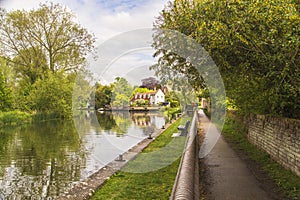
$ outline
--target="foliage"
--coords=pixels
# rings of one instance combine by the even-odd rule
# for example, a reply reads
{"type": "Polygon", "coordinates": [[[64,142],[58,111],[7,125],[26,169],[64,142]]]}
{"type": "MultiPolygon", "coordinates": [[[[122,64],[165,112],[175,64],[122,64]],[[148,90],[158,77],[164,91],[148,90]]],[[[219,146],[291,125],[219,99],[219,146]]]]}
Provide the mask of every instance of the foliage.
{"type": "MultiPolygon", "coordinates": [[[[178,31],[194,39],[206,49],[214,60],[218,67],[224,81],[228,95],[239,108],[246,112],[252,112],[262,114],[270,114],[290,117],[299,118],[300,103],[298,100],[300,97],[300,66],[299,53],[300,41],[299,37],[300,27],[300,16],[293,1],[274,0],[258,1],[234,0],[229,2],[225,2],[220,0],[214,1],[190,0],[177,0],[167,6],[163,11],[161,15],[156,22],[156,27],[174,30],[178,31]]],[[[181,72],[187,75],[187,77],[199,85],[203,84],[203,80],[197,80],[198,76],[193,76],[195,72],[192,66],[186,60],[174,55],[174,53],[160,49],[159,43],[153,43],[156,50],[155,56],[160,56],[159,61],[160,66],[153,66],[159,71],[163,71],[165,66],[173,69],[177,72],[181,72]]]]}
{"type": "Polygon", "coordinates": [[[159,89],[160,87],[160,82],[153,77],[149,77],[149,78],[142,79],[142,86],[140,87],[145,88],[146,88],[150,90],[152,90],[159,89]]]}
{"type": "Polygon", "coordinates": [[[126,79],[121,77],[117,77],[115,80],[114,84],[113,82],[112,99],[112,105],[115,106],[120,106],[127,107],[132,93],[132,87],[126,79]]]}
{"type": "Polygon", "coordinates": [[[88,71],[82,71],[84,72],[79,72],[68,74],[67,79],[71,82],[69,83],[74,83],[73,92],[72,94],[73,96],[72,100],[73,114],[77,115],[79,110],[83,108],[87,108],[87,106],[93,106],[95,105],[91,105],[91,99],[92,87],[90,83],[90,82],[92,79],[88,71]]]}
{"type": "Polygon", "coordinates": [[[8,112],[0,112],[0,126],[7,125],[18,125],[23,123],[32,121],[32,114],[26,113],[28,112],[14,111],[10,111],[8,112]]]}
{"type": "Polygon", "coordinates": [[[48,73],[47,78],[43,79],[38,79],[34,85],[30,93],[29,102],[27,102],[31,105],[31,109],[38,112],[47,113],[53,113],[57,115],[55,116],[62,117],[70,117],[72,109],[72,94],[73,84],[61,73],[51,74],[53,73],[48,73]]]}
{"type": "Polygon", "coordinates": [[[5,10],[1,10],[0,42],[5,50],[6,58],[16,65],[15,69],[20,73],[25,71],[30,77],[30,73],[39,73],[48,69],[53,72],[62,71],[75,71],[84,67],[85,63],[85,58],[88,53],[92,52],[95,39],[88,31],[75,22],[73,14],[69,12],[66,8],[58,4],[48,3],[50,4],[40,4],[39,9],[27,11],[23,10],[18,10],[7,13],[5,10]]]}
{"type": "Polygon", "coordinates": [[[11,109],[12,109],[13,104],[13,100],[12,91],[10,87],[9,78],[10,80],[10,71],[8,67],[5,62],[5,60],[0,57],[0,111],[7,111],[11,109]]]}
{"type": "Polygon", "coordinates": [[[227,141],[229,141],[233,148],[243,152],[247,157],[259,163],[263,171],[265,171],[274,181],[279,187],[281,191],[292,199],[300,199],[300,181],[299,177],[290,171],[286,170],[279,164],[270,158],[270,156],[250,143],[249,142],[246,136],[247,132],[246,127],[243,126],[243,123],[240,118],[236,115],[230,113],[227,115],[227,119],[223,128],[222,134],[223,134],[227,141]]]}
{"type": "Polygon", "coordinates": [[[12,103],[14,108],[32,113],[37,112],[47,114],[47,116],[62,117],[69,117],[71,113],[72,90],[75,80],[80,83],[78,87],[74,89],[74,94],[81,93],[79,104],[73,106],[82,106],[82,102],[86,104],[89,100],[90,96],[89,90],[90,86],[84,75],[78,73],[90,74],[85,69],[87,53],[93,53],[95,37],[77,23],[74,15],[66,8],[59,4],[49,3],[41,3],[39,7],[30,11],[22,10],[16,10],[9,12],[0,8],[0,63],[1,67],[0,94],[1,101],[2,107],[10,110],[12,103]],[[3,85],[2,75],[4,75],[5,88],[3,85]],[[9,93],[13,93],[13,99],[9,97],[9,93]]]}
{"type": "Polygon", "coordinates": [[[131,95],[131,98],[135,96],[137,92],[138,93],[145,93],[154,92],[154,90],[151,90],[147,88],[138,87],[134,89],[131,95]]]}
{"type": "Polygon", "coordinates": [[[167,119],[171,119],[171,120],[176,118],[176,114],[180,114],[181,113],[181,109],[180,107],[176,107],[172,108],[167,107],[164,113],[165,113],[165,115],[169,118],[167,119]]]}
{"type": "Polygon", "coordinates": [[[134,101],[134,104],[137,106],[145,106],[149,104],[149,101],[147,100],[142,99],[138,99],[134,101]]]}
{"type": "Polygon", "coordinates": [[[96,87],[95,93],[94,95],[95,103],[95,107],[96,109],[103,108],[108,107],[106,106],[110,105],[112,96],[112,85],[101,85],[100,83],[96,83],[95,87],[96,87]]]}

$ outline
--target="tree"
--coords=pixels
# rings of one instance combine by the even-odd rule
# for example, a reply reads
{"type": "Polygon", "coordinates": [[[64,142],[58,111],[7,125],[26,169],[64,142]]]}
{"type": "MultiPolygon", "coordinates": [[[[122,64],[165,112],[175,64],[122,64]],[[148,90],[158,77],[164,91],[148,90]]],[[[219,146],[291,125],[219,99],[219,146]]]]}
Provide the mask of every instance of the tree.
{"type": "Polygon", "coordinates": [[[129,100],[130,100],[130,96],[132,93],[132,87],[126,79],[121,77],[117,77],[115,80],[114,84],[113,82],[112,99],[112,105],[115,106],[128,106],[129,100]]]}
{"type": "Polygon", "coordinates": [[[108,107],[106,106],[110,105],[112,96],[112,86],[110,85],[101,85],[100,83],[96,83],[96,88],[94,96],[95,102],[95,107],[96,109],[108,107]]]}
{"type": "MultiPolygon", "coordinates": [[[[220,0],[214,1],[190,0],[178,0],[169,4],[167,8],[162,12],[156,23],[156,27],[176,30],[194,39],[206,49],[217,65],[224,81],[226,88],[226,93],[241,110],[261,114],[268,114],[299,118],[300,103],[298,100],[300,97],[300,79],[299,75],[300,69],[299,51],[300,43],[299,35],[300,29],[300,16],[293,1],[274,0],[258,1],[234,0],[229,2],[225,2],[220,0]]],[[[185,59],[180,58],[172,53],[162,49],[159,42],[154,42],[154,46],[156,50],[155,56],[160,56],[158,65],[153,67],[159,72],[163,72],[165,66],[185,74],[192,80],[201,84],[201,80],[197,80],[197,76],[193,76],[194,73],[193,68],[185,59]]]]}
{"type": "Polygon", "coordinates": [[[92,52],[95,40],[94,36],[88,33],[88,31],[75,22],[73,13],[71,13],[64,7],[59,4],[49,3],[51,4],[40,4],[39,9],[27,11],[23,10],[18,10],[8,13],[2,9],[0,15],[0,45],[5,58],[13,63],[17,66],[16,69],[19,73],[26,71],[33,71],[49,69],[52,72],[65,71],[77,71],[83,68],[85,64],[87,54],[92,52]]]}
{"type": "Polygon", "coordinates": [[[73,82],[71,81],[61,73],[51,74],[53,73],[49,72],[46,79],[38,79],[35,84],[32,85],[32,89],[28,97],[29,103],[31,109],[42,113],[53,114],[58,117],[67,118],[71,116],[72,106],[72,102],[73,82]]]}
{"type": "Polygon", "coordinates": [[[134,89],[130,97],[131,97],[131,98],[135,96],[136,93],[145,93],[154,92],[154,91],[147,88],[144,88],[138,87],[134,89]]]}
{"type": "Polygon", "coordinates": [[[2,60],[0,56],[0,111],[7,111],[11,109],[12,109],[13,103],[13,99],[12,92],[11,88],[9,84],[9,69],[6,65],[3,59],[2,60]]]}
{"type": "Polygon", "coordinates": [[[7,111],[11,109],[12,107],[12,93],[10,89],[7,85],[5,81],[5,79],[3,73],[2,74],[0,70],[0,111],[7,111]]]}
{"type": "Polygon", "coordinates": [[[149,77],[149,78],[142,79],[142,83],[141,87],[146,88],[150,90],[152,90],[159,89],[160,87],[160,82],[153,77],[149,77]]]}

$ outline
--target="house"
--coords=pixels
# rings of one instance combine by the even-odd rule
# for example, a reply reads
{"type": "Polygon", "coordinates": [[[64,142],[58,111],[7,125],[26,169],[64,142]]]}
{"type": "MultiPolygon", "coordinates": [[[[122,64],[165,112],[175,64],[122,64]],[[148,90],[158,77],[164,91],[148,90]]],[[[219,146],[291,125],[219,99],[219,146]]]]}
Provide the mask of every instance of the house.
{"type": "Polygon", "coordinates": [[[160,103],[165,102],[165,95],[160,88],[155,94],[150,96],[150,104],[154,104],[157,105],[160,103]]]}
{"type": "Polygon", "coordinates": [[[131,102],[135,102],[137,100],[142,99],[149,102],[150,105],[158,105],[160,103],[165,102],[165,95],[162,91],[161,89],[158,90],[153,92],[141,93],[136,93],[134,97],[131,100],[131,102]]]}

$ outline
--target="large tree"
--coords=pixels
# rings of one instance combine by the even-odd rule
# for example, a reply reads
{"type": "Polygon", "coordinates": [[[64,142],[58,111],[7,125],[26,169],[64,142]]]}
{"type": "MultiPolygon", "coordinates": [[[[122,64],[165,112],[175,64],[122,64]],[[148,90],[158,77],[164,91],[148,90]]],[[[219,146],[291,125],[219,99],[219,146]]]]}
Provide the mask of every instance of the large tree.
{"type": "Polygon", "coordinates": [[[82,69],[85,64],[87,54],[92,52],[95,39],[87,30],[76,23],[74,15],[66,8],[59,4],[48,3],[50,4],[40,4],[40,8],[27,11],[23,10],[19,10],[8,12],[2,9],[0,15],[0,45],[2,52],[6,59],[12,62],[16,66],[16,70],[21,73],[27,70],[35,73],[41,70],[48,69],[52,72],[63,71],[76,71],[82,69]]]}
{"type": "MultiPolygon", "coordinates": [[[[237,106],[243,110],[261,114],[269,114],[299,118],[300,102],[300,62],[299,58],[300,40],[299,36],[300,30],[300,17],[293,0],[274,0],[258,1],[236,0],[229,1],[215,0],[175,0],[174,3],[170,3],[162,12],[156,23],[156,27],[174,30],[178,31],[194,39],[208,51],[217,65],[225,83],[227,95],[234,101],[237,106]]],[[[170,52],[160,48],[160,43],[155,41],[154,46],[157,50],[154,56],[160,56],[159,65],[155,66],[156,70],[161,71],[165,70],[160,66],[168,66],[178,72],[185,73],[196,82],[200,82],[203,80],[197,80],[197,76],[193,76],[194,72],[192,66],[186,60],[174,55],[170,52]]]]}
{"type": "Polygon", "coordinates": [[[67,118],[71,116],[72,107],[72,103],[73,82],[72,78],[66,77],[62,73],[58,73],[54,74],[49,72],[46,79],[38,79],[32,86],[32,88],[27,98],[28,99],[27,104],[31,109],[42,113],[51,114],[55,115],[55,117],[67,118]]]}

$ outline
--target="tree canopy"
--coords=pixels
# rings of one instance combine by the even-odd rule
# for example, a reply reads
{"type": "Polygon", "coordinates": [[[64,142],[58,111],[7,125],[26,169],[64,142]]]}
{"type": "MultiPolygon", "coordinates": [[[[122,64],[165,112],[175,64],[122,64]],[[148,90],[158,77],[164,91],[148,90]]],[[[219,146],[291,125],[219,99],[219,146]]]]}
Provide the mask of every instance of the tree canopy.
{"type": "Polygon", "coordinates": [[[110,105],[112,98],[112,92],[113,86],[111,85],[101,85],[100,83],[96,83],[95,87],[96,87],[94,96],[95,104],[95,108],[97,109],[102,108],[106,108],[104,107],[110,106],[110,105]]]}
{"type": "Polygon", "coordinates": [[[59,4],[48,3],[50,4],[41,4],[38,9],[29,11],[19,10],[8,12],[1,10],[0,17],[0,47],[4,48],[2,51],[6,58],[18,66],[17,69],[20,69],[20,73],[24,72],[24,67],[35,71],[47,69],[53,72],[61,71],[74,71],[82,69],[84,67],[87,54],[93,51],[93,45],[96,39],[87,30],[75,22],[73,14],[64,7],[59,4]]]}
{"type": "Polygon", "coordinates": [[[142,83],[141,87],[146,88],[150,90],[155,90],[160,88],[160,80],[159,82],[156,78],[152,77],[147,77],[149,78],[145,78],[141,80],[142,82],[142,83]]]}
{"type": "MultiPolygon", "coordinates": [[[[274,0],[258,1],[236,0],[231,1],[211,0],[175,0],[174,3],[170,3],[162,12],[155,24],[157,28],[176,30],[194,39],[208,51],[218,67],[224,81],[227,95],[241,110],[258,114],[269,114],[287,117],[300,118],[300,75],[300,62],[299,58],[300,40],[299,36],[300,30],[300,15],[294,0],[274,0]]],[[[161,50],[159,44],[154,42],[154,46],[156,50],[155,56],[160,57],[159,64],[166,63],[175,70],[187,74],[189,78],[201,84],[202,80],[198,80],[197,76],[193,76],[194,72],[187,61],[167,51],[161,50]]],[[[159,66],[153,66],[156,70],[160,71],[164,70],[159,66]]]]}
{"type": "MultiPolygon", "coordinates": [[[[86,70],[86,61],[88,54],[93,54],[95,37],[79,24],[72,12],[65,7],[59,4],[49,3],[42,3],[38,8],[30,10],[16,10],[9,12],[0,8],[0,66],[6,69],[0,71],[1,102],[9,102],[15,109],[29,111],[29,112],[54,113],[58,116],[65,117],[69,117],[71,113],[72,103],[72,93],[75,80],[79,80],[82,84],[80,90],[86,90],[89,86],[89,82],[84,78],[89,75],[86,70]],[[13,95],[13,98],[8,97],[13,95]]],[[[82,101],[86,102],[91,94],[84,94],[82,101]]],[[[6,103],[5,107],[9,107],[6,103]]]]}
{"type": "Polygon", "coordinates": [[[121,106],[125,107],[128,106],[130,97],[132,93],[133,89],[132,87],[126,79],[122,77],[117,77],[115,80],[114,84],[113,82],[112,99],[112,105],[115,106],[121,106]]]}

